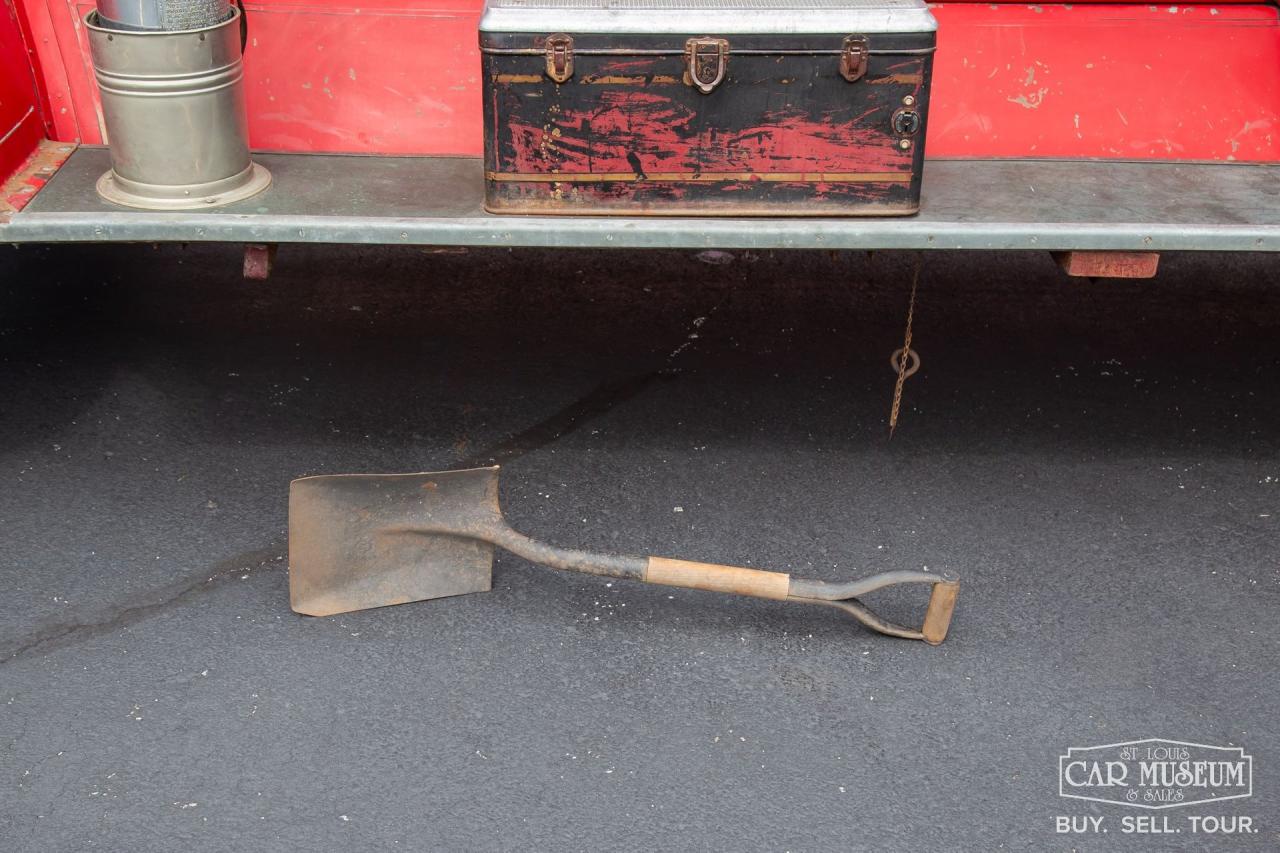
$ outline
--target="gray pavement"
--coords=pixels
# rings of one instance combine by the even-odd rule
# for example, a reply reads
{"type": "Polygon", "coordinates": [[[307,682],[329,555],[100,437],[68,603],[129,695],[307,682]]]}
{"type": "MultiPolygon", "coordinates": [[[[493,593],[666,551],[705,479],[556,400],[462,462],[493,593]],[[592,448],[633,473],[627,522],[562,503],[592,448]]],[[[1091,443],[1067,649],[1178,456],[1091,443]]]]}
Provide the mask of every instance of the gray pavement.
{"type": "MultiPolygon", "coordinates": [[[[0,251],[0,848],[7,850],[1263,850],[1280,848],[1280,738],[1277,734],[1280,483],[1280,296],[1273,257],[1170,256],[1155,282],[1070,281],[1043,255],[932,255],[925,261],[915,331],[924,369],[907,383],[902,425],[888,441],[889,352],[900,345],[911,259],[905,255],[741,254],[718,266],[682,252],[474,252],[282,247],[275,277],[262,284],[240,280],[236,246],[31,246],[0,251]],[[501,554],[492,592],[318,620],[288,610],[285,528],[288,481],[308,473],[430,470],[501,461],[504,509],[516,528],[558,544],[753,565],[835,580],[893,568],[953,569],[964,581],[951,638],[938,648],[871,635],[837,612],[561,574],[501,554]],[[1150,737],[1245,748],[1255,764],[1252,798],[1155,812],[1058,797],[1058,758],[1067,749],[1150,737]],[[1255,831],[1227,836],[1192,832],[1186,814],[1252,817],[1255,831]],[[1122,817],[1165,814],[1177,834],[1125,834],[1122,817]],[[1103,817],[1108,834],[1057,834],[1056,816],[1103,817]]],[[[883,593],[873,602],[902,621],[920,618],[917,590],[883,593]]]]}

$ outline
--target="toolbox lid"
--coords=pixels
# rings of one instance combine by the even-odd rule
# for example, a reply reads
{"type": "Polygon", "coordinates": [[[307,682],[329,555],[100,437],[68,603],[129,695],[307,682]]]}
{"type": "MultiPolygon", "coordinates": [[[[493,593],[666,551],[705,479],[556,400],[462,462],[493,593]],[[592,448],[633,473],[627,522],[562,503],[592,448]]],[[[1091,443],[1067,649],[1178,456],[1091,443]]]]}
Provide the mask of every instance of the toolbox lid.
{"type": "Polygon", "coordinates": [[[487,0],[479,29],[487,33],[705,34],[856,34],[936,32],[937,25],[924,0],[487,0]]]}

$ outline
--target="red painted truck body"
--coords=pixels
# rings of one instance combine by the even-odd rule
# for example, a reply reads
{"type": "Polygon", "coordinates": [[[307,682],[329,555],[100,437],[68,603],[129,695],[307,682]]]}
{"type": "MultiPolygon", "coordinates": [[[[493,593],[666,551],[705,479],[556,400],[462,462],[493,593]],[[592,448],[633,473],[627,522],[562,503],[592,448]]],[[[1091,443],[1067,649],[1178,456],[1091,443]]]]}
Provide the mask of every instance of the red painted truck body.
{"type": "MultiPolygon", "coordinates": [[[[933,158],[1092,158],[1280,162],[1280,14],[1275,6],[1240,3],[1189,6],[942,3],[933,8],[939,27],[927,152],[933,158]]],[[[308,3],[249,0],[246,69],[251,142],[258,150],[379,154],[449,154],[478,156],[482,153],[481,66],[476,33],[482,0],[383,0],[371,6],[349,0],[313,0],[308,3]]],[[[0,176],[12,172],[41,138],[94,144],[105,140],[81,18],[93,5],[79,0],[0,0],[0,176]]]]}

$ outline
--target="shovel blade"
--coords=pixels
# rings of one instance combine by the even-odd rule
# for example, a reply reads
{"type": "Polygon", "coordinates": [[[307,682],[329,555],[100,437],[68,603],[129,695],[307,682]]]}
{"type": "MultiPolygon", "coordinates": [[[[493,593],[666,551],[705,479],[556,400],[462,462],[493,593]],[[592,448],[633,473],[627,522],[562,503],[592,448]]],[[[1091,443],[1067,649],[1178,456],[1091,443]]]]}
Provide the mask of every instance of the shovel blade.
{"type": "Polygon", "coordinates": [[[297,479],[291,484],[289,507],[289,579],[292,610],[308,615],[319,616],[490,590],[493,545],[464,535],[499,520],[497,467],[448,472],[388,475],[330,475],[297,479]]]}

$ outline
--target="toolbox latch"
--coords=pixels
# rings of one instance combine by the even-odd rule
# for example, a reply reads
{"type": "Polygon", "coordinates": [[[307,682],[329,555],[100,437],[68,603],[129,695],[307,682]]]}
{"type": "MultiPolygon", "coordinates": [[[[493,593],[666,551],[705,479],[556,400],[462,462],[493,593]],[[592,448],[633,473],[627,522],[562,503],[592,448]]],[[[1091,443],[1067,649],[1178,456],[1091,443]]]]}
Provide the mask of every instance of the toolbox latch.
{"type": "Polygon", "coordinates": [[[555,82],[562,83],[568,80],[573,74],[573,40],[571,36],[564,34],[556,34],[547,37],[545,45],[546,55],[546,74],[555,82]]]}
{"type": "Polygon", "coordinates": [[[688,81],[704,94],[709,93],[722,82],[725,76],[729,51],[729,42],[724,38],[704,37],[688,39],[685,50],[688,81]]]}
{"type": "Polygon", "coordinates": [[[850,35],[844,39],[840,62],[840,73],[848,82],[855,82],[862,78],[867,73],[869,54],[869,45],[868,38],[863,35],[850,35]]]}

